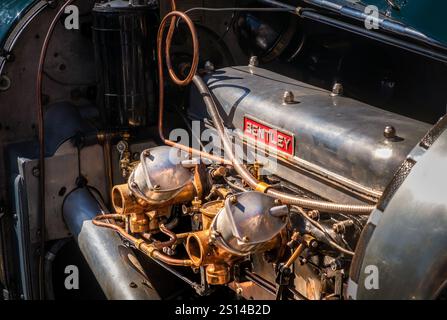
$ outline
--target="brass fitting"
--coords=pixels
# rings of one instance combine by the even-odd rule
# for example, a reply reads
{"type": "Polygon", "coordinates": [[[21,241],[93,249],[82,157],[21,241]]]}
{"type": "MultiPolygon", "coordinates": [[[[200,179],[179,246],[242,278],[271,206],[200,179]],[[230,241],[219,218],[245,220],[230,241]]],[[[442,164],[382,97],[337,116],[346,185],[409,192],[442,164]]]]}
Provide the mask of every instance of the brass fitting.
{"type": "Polygon", "coordinates": [[[146,214],[142,213],[132,213],[130,214],[129,225],[130,231],[133,233],[141,233],[148,232],[150,227],[149,224],[150,222],[146,214]]]}
{"type": "Polygon", "coordinates": [[[132,195],[129,189],[127,184],[120,184],[122,185],[117,185],[112,188],[111,198],[112,200],[112,204],[116,212],[121,214],[140,213],[145,212],[146,208],[140,204],[136,198],[132,195]]]}
{"type": "Polygon", "coordinates": [[[256,186],[256,191],[263,193],[267,193],[266,192],[270,187],[270,185],[266,183],[262,182],[259,182],[256,186]]]}
{"type": "Polygon", "coordinates": [[[191,260],[193,265],[197,267],[210,265],[213,264],[230,264],[235,258],[232,254],[225,250],[219,247],[213,245],[210,240],[210,230],[203,231],[195,232],[189,234],[186,241],[186,250],[191,260]]]}
{"type": "Polygon", "coordinates": [[[202,204],[202,201],[197,197],[195,197],[194,200],[191,201],[192,206],[190,207],[186,206],[188,205],[184,205],[183,204],[182,209],[183,214],[188,215],[194,215],[194,214],[199,212],[202,204]]]}
{"type": "Polygon", "coordinates": [[[202,201],[197,197],[196,196],[192,202],[191,202],[193,210],[194,213],[199,212],[200,209],[202,205],[202,201]]]}
{"type": "MultiPolygon", "coordinates": [[[[318,243],[314,237],[308,234],[304,234],[301,238],[301,242],[287,261],[284,266],[288,268],[292,267],[291,266],[301,254],[304,250],[306,248],[315,248],[318,244],[318,243]]],[[[296,235],[295,238],[297,237],[296,235]]]]}
{"type": "Polygon", "coordinates": [[[230,275],[229,268],[227,265],[223,264],[211,264],[206,267],[206,279],[209,285],[223,285],[229,282],[230,280],[230,275]]]}
{"type": "Polygon", "coordinates": [[[226,176],[227,172],[228,171],[226,167],[222,166],[219,166],[219,167],[212,171],[211,174],[211,175],[213,178],[222,177],[226,176]]]}
{"type": "Polygon", "coordinates": [[[253,165],[254,175],[257,179],[259,182],[262,178],[261,171],[263,166],[262,163],[256,161],[253,165]]]}
{"type": "Polygon", "coordinates": [[[186,242],[186,250],[194,266],[199,267],[205,265],[208,261],[208,264],[213,262],[208,260],[212,254],[212,249],[210,248],[209,237],[209,230],[204,230],[206,231],[201,231],[192,233],[188,235],[186,242]]]}
{"type": "Polygon", "coordinates": [[[210,227],[212,221],[220,210],[224,207],[224,201],[218,200],[214,201],[212,201],[205,204],[200,208],[200,212],[202,215],[202,222],[203,230],[208,230],[210,227]]]}
{"type": "Polygon", "coordinates": [[[232,190],[224,187],[220,187],[218,188],[217,188],[216,192],[219,196],[220,198],[224,199],[232,193],[232,190]]]}

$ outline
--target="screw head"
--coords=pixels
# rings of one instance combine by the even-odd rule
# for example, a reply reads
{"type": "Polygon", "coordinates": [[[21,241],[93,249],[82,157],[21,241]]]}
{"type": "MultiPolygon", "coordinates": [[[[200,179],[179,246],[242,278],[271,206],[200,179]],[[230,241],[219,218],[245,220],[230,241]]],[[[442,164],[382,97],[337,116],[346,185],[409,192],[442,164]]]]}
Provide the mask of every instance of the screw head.
{"type": "Polygon", "coordinates": [[[128,147],[128,145],[126,141],[122,140],[120,141],[119,141],[116,147],[119,153],[123,153],[128,147]]]}
{"type": "Polygon", "coordinates": [[[9,77],[5,75],[2,75],[0,78],[0,91],[5,91],[9,89],[11,85],[11,81],[9,77]]]}
{"type": "Polygon", "coordinates": [[[186,215],[187,214],[189,213],[189,209],[184,203],[181,208],[182,209],[182,213],[186,215]]]}
{"type": "Polygon", "coordinates": [[[40,169],[38,167],[34,167],[32,170],[32,175],[35,177],[39,177],[40,175],[40,169]]]}
{"type": "Polygon", "coordinates": [[[257,56],[251,56],[249,60],[249,66],[253,67],[257,67],[259,64],[259,60],[257,56]]]}
{"type": "Polygon", "coordinates": [[[343,86],[342,84],[337,82],[333,86],[331,95],[334,96],[338,96],[343,94],[343,86]]]}
{"type": "Polygon", "coordinates": [[[393,126],[389,125],[387,126],[386,126],[383,133],[385,138],[390,139],[395,138],[396,136],[396,130],[393,126]]]}
{"type": "Polygon", "coordinates": [[[215,68],[214,64],[210,61],[208,61],[210,60],[206,61],[204,65],[204,69],[209,72],[213,72],[215,69],[215,68]]]}
{"type": "Polygon", "coordinates": [[[285,91],[283,95],[283,104],[291,104],[295,103],[295,99],[294,95],[292,91],[285,91]]]}

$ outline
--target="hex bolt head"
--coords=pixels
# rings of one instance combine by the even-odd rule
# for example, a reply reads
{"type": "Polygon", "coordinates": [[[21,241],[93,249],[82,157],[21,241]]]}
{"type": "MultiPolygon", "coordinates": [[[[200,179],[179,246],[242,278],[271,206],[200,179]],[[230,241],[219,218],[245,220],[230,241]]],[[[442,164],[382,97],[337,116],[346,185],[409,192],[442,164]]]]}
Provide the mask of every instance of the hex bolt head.
{"type": "Polygon", "coordinates": [[[238,201],[236,196],[234,195],[229,198],[229,199],[232,204],[236,204],[238,201]]]}

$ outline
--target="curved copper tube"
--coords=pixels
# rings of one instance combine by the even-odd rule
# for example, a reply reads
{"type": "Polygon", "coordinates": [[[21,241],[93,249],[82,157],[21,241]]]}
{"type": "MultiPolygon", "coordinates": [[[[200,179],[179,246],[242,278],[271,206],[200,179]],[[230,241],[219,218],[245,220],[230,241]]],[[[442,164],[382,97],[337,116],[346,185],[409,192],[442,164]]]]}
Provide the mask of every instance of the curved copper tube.
{"type": "Polygon", "coordinates": [[[42,77],[46,54],[48,49],[50,39],[53,33],[57,23],[64,12],[66,7],[76,0],[68,0],[64,3],[63,3],[52,20],[45,36],[41,50],[38,62],[36,85],[36,101],[38,130],[39,150],[39,169],[40,173],[39,177],[39,189],[40,211],[39,227],[41,236],[40,237],[39,275],[39,298],[43,301],[45,293],[44,285],[45,281],[44,264],[45,251],[46,219],[45,211],[46,207],[45,202],[45,139],[44,116],[44,110],[42,102],[42,77]]]}
{"type": "Polygon", "coordinates": [[[170,239],[168,241],[160,242],[156,242],[153,244],[155,248],[162,250],[164,247],[170,247],[175,244],[177,243],[177,235],[166,227],[164,224],[161,224],[159,228],[160,228],[160,231],[168,236],[169,236],[170,239]]]}
{"type": "MultiPolygon", "coordinates": [[[[163,18],[158,31],[157,42],[158,74],[159,74],[159,107],[158,130],[160,138],[165,144],[199,156],[205,158],[209,159],[222,164],[231,165],[233,164],[231,162],[220,157],[171,141],[164,136],[163,124],[164,106],[164,84],[163,61],[163,36],[164,30],[169,19],[170,19],[170,24],[166,40],[166,48],[165,57],[169,75],[173,82],[181,86],[185,86],[190,84],[197,70],[199,61],[199,46],[197,34],[194,24],[186,14],[178,11],[172,11],[163,18]],[[178,78],[173,69],[170,57],[170,49],[175,29],[175,25],[177,17],[183,19],[188,27],[192,36],[193,46],[193,59],[189,73],[183,80],[178,78]]],[[[175,2],[171,1],[172,8],[175,10],[175,2]]]]}
{"type": "Polygon", "coordinates": [[[102,220],[114,219],[123,221],[123,219],[125,220],[126,216],[118,214],[105,214],[96,216],[92,221],[94,225],[106,228],[111,229],[117,232],[123,237],[130,242],[139,250],[150,257],[161,261],[170,265],[181,266],[193,266],[192,261],[188,259],[178,259],[170,257],[158,251],[158,250],[153,244],[149,244],[142,239],[138,239],[128,233],[121,227],[115,224],[101,221],[102,220]]]}

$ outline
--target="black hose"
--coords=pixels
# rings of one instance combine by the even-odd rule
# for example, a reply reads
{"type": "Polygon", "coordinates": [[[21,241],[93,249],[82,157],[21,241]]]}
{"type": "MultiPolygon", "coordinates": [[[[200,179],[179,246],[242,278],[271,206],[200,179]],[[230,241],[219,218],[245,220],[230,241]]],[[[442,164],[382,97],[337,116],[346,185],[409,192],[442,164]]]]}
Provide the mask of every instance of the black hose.
{"type": "Polygon", "coordinates": [[[45,287],[46,299],[51,300],[55,300],[53,281],[53,263],[59,251],[71,240],[68,238],[57,241],[48,251],[45,256],[45,268],[44,266],[45,274],[45,287]]]}

